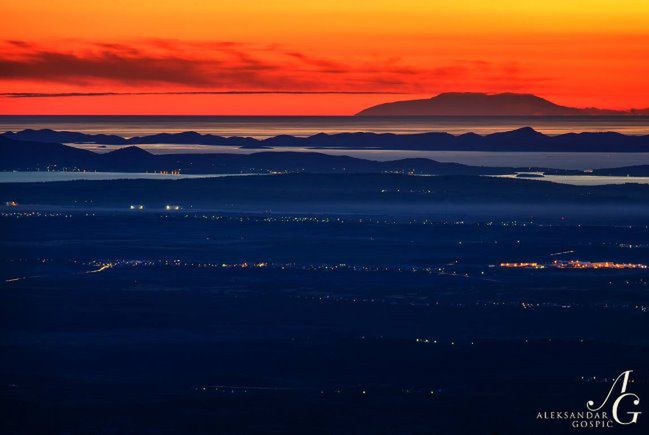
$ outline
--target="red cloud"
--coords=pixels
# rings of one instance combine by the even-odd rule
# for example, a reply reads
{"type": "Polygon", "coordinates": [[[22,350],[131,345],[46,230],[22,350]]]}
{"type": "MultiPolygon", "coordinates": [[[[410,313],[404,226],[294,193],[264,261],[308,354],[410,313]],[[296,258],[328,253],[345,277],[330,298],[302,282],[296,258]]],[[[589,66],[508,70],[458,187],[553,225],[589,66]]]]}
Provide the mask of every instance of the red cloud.
{"type": "Polygon", "coordinates": [[[0,82],[55,83],[87,88],[116,85],[142,91],[145,87],[158,89],[173,86],[179,91],[196,90],[283,92],[434,92],[464,81],[501,84],[501,76],[519,77],[517,66],[498,66],[482,60],[451,60],[444,64],[425,68],[408,65],[397,58],[350,60],[331,59],[289,49],[276,45],[257,45],[226,41],[184,41],[155,39],[129,43],[70,41],[66,50],[24,41],[6,41],[0,44],[0,82]]]}

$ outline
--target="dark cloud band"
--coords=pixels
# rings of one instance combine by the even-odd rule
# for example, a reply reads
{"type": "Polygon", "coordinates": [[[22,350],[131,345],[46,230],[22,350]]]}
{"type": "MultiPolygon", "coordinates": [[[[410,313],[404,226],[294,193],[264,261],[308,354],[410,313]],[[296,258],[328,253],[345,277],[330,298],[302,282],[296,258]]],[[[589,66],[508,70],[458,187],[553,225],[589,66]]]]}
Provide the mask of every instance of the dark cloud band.
{"type": "Polygon", "coordinates": [[[0,93],[0,97],[11,98],[40,98],[83,97],[124,96],[163,95],[262,95],[266,94],[289,95],[367,95],[399,95],[408,94],[405,92],[381,91],[252,91],[243,91],[180,91],[158,92],[93,92],[83,93],[79,92],[61,93],[0,93]]]}

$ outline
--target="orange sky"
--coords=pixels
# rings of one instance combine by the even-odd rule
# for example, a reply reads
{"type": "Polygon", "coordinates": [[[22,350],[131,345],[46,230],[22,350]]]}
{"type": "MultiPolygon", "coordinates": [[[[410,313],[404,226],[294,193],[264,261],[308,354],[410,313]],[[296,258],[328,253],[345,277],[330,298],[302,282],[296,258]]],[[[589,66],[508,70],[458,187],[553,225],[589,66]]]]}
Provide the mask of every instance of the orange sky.
{"type": "Polygon", "coordinates": [[[83,2],[75,0],[0,0],[0,85],[0,114],[254,114],[283,115],[351,114],[371,104],[402,99],[428,97],[444,91],[531,92],[565,105],[623,109],[649,107],[649,1],[643,0],[446,1],[420,0],[383,1],[257,0],[222,1],[180,0],[98,0],[83,2]]]}

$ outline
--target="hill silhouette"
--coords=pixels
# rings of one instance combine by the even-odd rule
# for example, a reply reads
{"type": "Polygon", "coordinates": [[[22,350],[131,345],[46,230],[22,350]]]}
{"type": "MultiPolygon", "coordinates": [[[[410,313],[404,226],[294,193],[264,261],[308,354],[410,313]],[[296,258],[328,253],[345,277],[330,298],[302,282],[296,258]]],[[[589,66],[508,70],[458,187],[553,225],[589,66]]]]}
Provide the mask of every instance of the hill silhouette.
{"type": "Polygon", "coordinates": [[[210,145],[250,149],[266,149],[274,147],[322,149],[375,149],[398,150],[453,151],[500,151],[571,152],[649,152],[649,135],[642,136],[626,135],[614,132],[599,132],[571,133],[554,136],[545,135],[529,127],[524,127],[516,130],[483,135],[468,133],[457,135],[441,132],[410,134],[370,133],[362,132],[329,134],[321,133],[307,137],[281,135],[264,139],[258,139],[247,137],[228,137],[192,132],[168,133],[126,138],[114,135],[97,135],[74,132],[46,130],[24,130],[17,132],[7,132],[0,135],[6,139],[36,142],[67,143],[91,143],[111,145],[178,144],[210,145]]]}
{"type": "MultiPolygon", "coordinates": [[[[128,146],[106,153],[101,154],[57,143],[12,140],[0,135],[0,170],[75,170],[129,172],[174,171],[190,174],[219,174],[285,172],[328,173],[333,174],[398,172],[431,175],[500,175],[523,171],[540,171],[549,174],[575,175],[584,173],[576,170],[565,170],[537,167],[499,167],[473,166],[456,163],[440,162],[425,158],[410,158],[387,161],[377,161],[345,156],[330,155],[316,152],[290,152],[266,151],[249,154],[208,153],[204,154],[152,154],[136,146],[128,146]]],[[[514,131],[482,136],[472,134],[459,136],[441,134],[461,141],[476,137],[481,139],[485,147],[506,148],[535,138],[548,146],[558,147],[562,142],[570,143],[577,136],[584,135],[591,144],[610,143],[626,136],[615,133],[590,133],[572,134],[551,138],[531,129],[520,129],[514,131]]],[[[592,175],[649,176],[649,164],[627,167],[599,169],[592,171],[592,175]]]]}
{"type": "Polygon", "coordinates": [[[0,170],[72,170],[129,172],[174,171],[191,174],[298,172],[325,173],[359,173],[412,172],[437,175],[446,174],[492,175],[511,173],[514,168],[495,168],[471,166],[454,163],[445,163],[427,159],[405,159],[382,162],[362,159],[346,156],[336,156],[311,152],[261,152],[250,154],[172,154],[154,155],[136,146],[130,146],[101,154],[60,144],[28,141],[17,141],[0,136],[0,170]]]}
{"type": "Polygon", "coordinates": [[[507,93],[495,94],[450,92],[440,94],[429,99],[407,100],[381,104],[367,108],[357,114],[357,116],[555,116],[588,115],[639,114],[643,114],[644,110],[628,111],[629,112],[592,108],[576,108],[558,105],[550,101],[532,94],[507,93]]]}

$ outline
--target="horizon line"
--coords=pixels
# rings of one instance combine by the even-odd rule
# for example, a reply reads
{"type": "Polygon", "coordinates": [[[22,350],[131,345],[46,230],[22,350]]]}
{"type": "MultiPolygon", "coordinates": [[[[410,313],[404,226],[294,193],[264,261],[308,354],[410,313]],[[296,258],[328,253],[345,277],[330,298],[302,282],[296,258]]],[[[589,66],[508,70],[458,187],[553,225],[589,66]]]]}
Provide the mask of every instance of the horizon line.
{"type": "Polygon", "coordinates": [[[431,119],[438,118],[527,118],[535,119],[550,118],[620,118],[625,117],[640,118],[649,117],[649,114],[635,114],[630,111],[619,111],[623,113],[601,114],[576,114],[554,115],[373,115],[357,116],[357,114],[326,114],[318,115],[282,114],[186,114],[150,114],[146,113],[138,114],[121,114],[117,113],[109,114],[87,114],[89,113],[79,114],[72,113],[64,114],[41,113],[29,114],[0,114],[0,117],[36,117],[40,116],[55,117],[234,117],[264,117],[269,118],[286,117],[317,118],[328,117],[365,119],[380,118],[388,119],[411,118],[431,119]]]}

